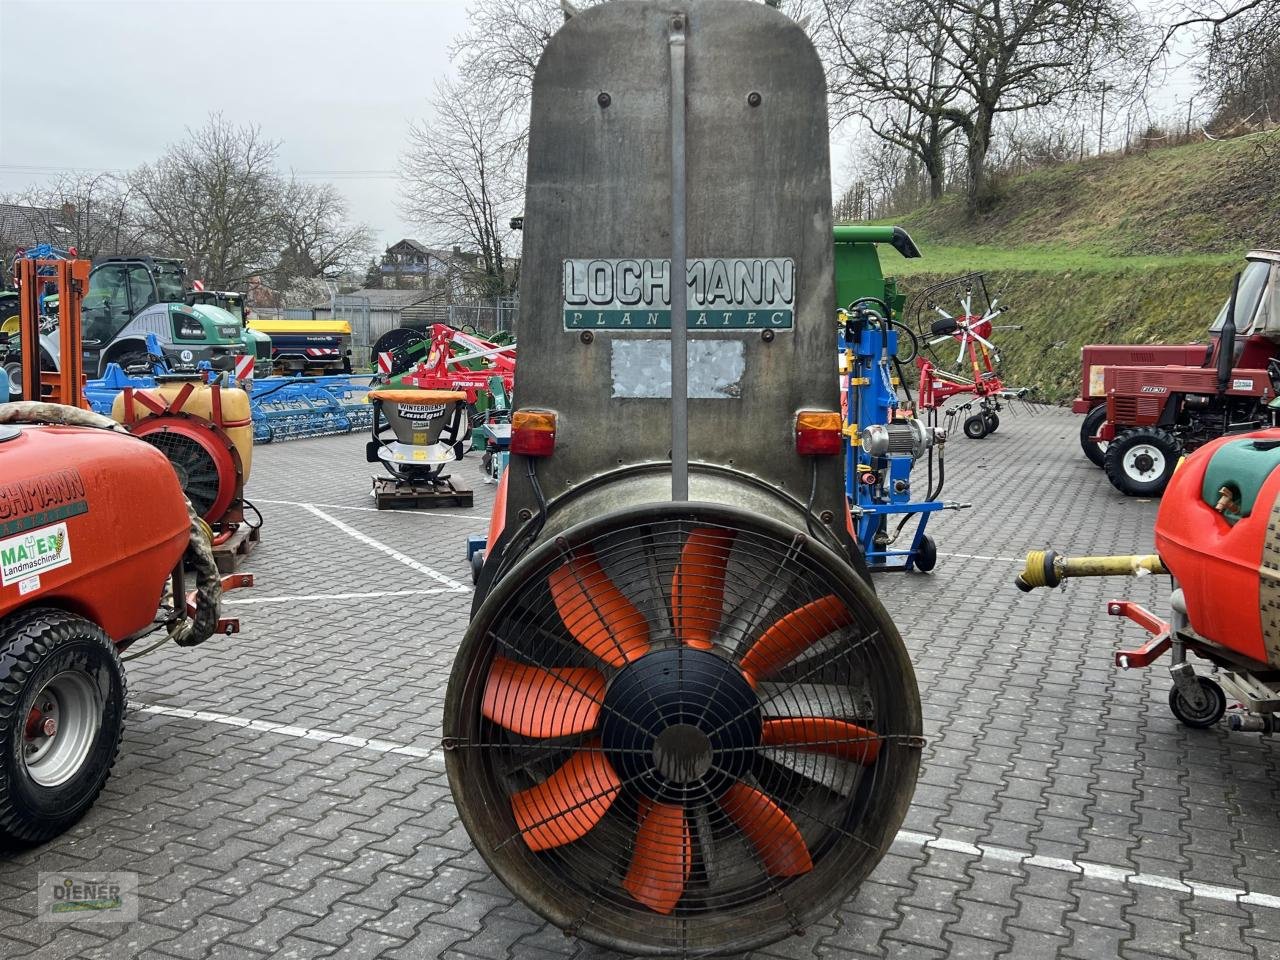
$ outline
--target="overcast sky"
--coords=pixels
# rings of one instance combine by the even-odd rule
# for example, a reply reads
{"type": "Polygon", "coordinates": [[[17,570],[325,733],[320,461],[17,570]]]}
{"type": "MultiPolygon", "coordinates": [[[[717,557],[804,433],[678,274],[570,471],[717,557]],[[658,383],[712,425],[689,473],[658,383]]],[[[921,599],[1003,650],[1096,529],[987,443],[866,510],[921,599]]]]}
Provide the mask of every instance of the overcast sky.
{"type": "Polygon", "coordinates": [[[424,117],[434,80],[449,70],[448,44],[465,26],[464,3],[453,0],[216,0],[94,0],[87,2],[0,0],[0,194],[25,188],[59,169],[127,169],[152,159],[217,109],[234,121],[260,125],[267,136],[281,142],[281,163],[310,178],[332,180],[349,199],[354,216],[370,223],[387,243],[413,232],[397,213],[395,169],[410,119],[424,117]]]}
{"type": "MultiPolygon", "coordinates": [[[[371,224],[385,244],[415,232],[397,213],[395,170],[410,120],[424,117],[434,81],[450,70],[448,47],[465,27],[465,0],[96,0],[89,2],[0,0],[0,194],[21,190],[61,170],[125,170],[151,160],[216,110],[234,121],[260,125],[267,137],[281,141],[280,162],[306,178],[332,181],[348,197],[353,217],[371,224]]],[[[1170,103],[1183,102],[1194,85],[1188,70],[1165,76],[1157,97],[1170,103]]],[[[850,131],[842,131],[832,149],[837,187],[843,185],[849,166],[850,131]]],[[[1136,0],[1142,8],[1164,5],[1168,0],[1136,0]]]]}

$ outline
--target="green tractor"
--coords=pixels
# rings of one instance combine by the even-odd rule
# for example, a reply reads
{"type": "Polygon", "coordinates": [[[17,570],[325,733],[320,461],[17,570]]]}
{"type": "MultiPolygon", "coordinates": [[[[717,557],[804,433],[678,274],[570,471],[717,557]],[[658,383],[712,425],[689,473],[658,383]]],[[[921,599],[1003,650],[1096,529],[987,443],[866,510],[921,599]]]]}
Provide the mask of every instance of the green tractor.
{"type": "MultiPolygon", "coordinates": [[[[185,285],[185,268],[180,260],[145,256],[109,256],[95,261],[82,307],[83,361],[89,376],[102,376],[111,362],[124,369],[147,365],[146,336],[154,333],[166,359],[173,367],[190,366],[207,360],[215,370],[232,370],[236,354],[270,355],[270,344],[261,345],[261,335],[245,330],[241,319],[219,306],[189,301],[185,285]]],[[[42,369],[57,370],[60,366],[56,305],[52,298],[44,303],[48,315],[41,320],[40,361],[42,369]]],[[[10,332],[3,361],[10,376],[10,399],[18,399],[22,359],[18,345],[15,294],[12,318],[3,318],[5,332],[10,332]]]]}

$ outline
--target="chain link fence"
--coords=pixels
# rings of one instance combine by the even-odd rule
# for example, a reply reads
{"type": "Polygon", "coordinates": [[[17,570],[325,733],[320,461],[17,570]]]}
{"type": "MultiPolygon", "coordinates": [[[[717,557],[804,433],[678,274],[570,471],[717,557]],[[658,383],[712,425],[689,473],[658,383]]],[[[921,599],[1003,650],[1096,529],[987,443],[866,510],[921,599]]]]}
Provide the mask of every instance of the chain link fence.
{"type": "Polygon", "coordinates": [[[511,298],[504,298],[494,301],[465,304],[450,304],[448,308],[448,321],[451,326],[461,328],[468,325],[486,333],[504,332],[514,335],[518,310],[518,300],[511,298]]]}

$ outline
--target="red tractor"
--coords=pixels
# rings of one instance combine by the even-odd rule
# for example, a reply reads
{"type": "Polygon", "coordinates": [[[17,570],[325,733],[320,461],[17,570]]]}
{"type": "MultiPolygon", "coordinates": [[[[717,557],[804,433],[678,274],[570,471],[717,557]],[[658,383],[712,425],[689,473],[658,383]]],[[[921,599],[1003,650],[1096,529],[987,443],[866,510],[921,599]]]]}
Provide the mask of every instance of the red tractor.
{"type": "Polygon", "coordinates": [[[1081,429],[1081,445],[1087,457],[1105,470],[1114,487],[1129,496],[1161,496],[1181,456],[1218,437],[1257,429],[1271,424],[1267,402],[1276,396],[1280,363],[1280,251],[1253,251],[1210,331],[1209,343],[1174,346],[1088,346],[1083,349],[1081,395],[1073,404],[1073,411],[1086,414],[1081,429]]]}

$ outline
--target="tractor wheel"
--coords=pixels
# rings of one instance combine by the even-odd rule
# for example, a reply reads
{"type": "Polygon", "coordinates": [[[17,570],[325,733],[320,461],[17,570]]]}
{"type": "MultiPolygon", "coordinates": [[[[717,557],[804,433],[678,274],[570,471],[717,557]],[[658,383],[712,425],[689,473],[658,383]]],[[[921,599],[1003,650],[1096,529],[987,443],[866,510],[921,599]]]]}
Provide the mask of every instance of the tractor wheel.
{"type": "Polygon", "coordinates": [[[1105,454],[1109,444],[1105,441],[1097,441],[1093,440],[1107,419],[1107,406],[1103,404],[1092,408],[1084,417],[1080,432],[1080,444],[1085,455],[1095,466],[1104,467],[1105,454]]]}
{"type": "Polygon", "coordinates": [[[98,626],[85,619],[56,609],[35,607],[0,621],[0,736],[4,745],[0,753],[0,843],[41,844],[65,831],[86,813],[106,782],[117,755],[123,730],[126,692],[123,668],[113,642],[98,626]]]}
{"type": "Polygon", "coordinates": [[[22,363],[17,360],[11,360],[4,363],[4,369],[9,381],[9,397],[0,398],[0,402],[9,401],[16,401],[22,399],[22,363]]]}
{"type": "Polygon", "coordinates": [[[135,350],[125,352],[113,358],[112,362],[117,363],[125,374],[130,374],[131,368],[144,367],[144,373],[149,374],[151,371],[149,358],[147,352],[135,350]]]}
{"type": "Polygon", "coordinates": [[[995,412],[990,411],[983,413],[983,418],[985,422],[987,435],[995,433],[1000,424],[1000,418],[995,412]]]}
{"type": "Polygon", "coordinates": [[[921,572],[926,573],[930,572],[935,568],[937,560],[937,550],[935,541],[929,535],[924,535],[915,554],[914,561],[915,568],[921,572]]]}
{"type": "Polygon", "coordinates": [[[1142,427],[1127,430],[1109,444],[1104,460],[1104,467],[1111,483],[1125,495],[1139,497],[1157,497],[1162,494],[1182,454],[1181,445],[1173,435],[1159,428],[1142,427]]]}
{"type": "Polygon", "coordinates": [[[1192,708],[1175,685],[1169,692],[1169,706],[1176,719],[1185,726],[1200,729],[1208,728],[1219,722],[1226,710],[1226,694],[1218,683],[1206,677],[1196,677],[1198,682],[1207,700],[1206,705],[1201,709],[1192,708]]]}
{"type": "Polygon", "coordinates": [[[976,414],[969,417],[964,421],[963,428],[965,435],[971,439],[981,439],[987,436],[988,430],[986,418],[981,414],[976,414]]]}

